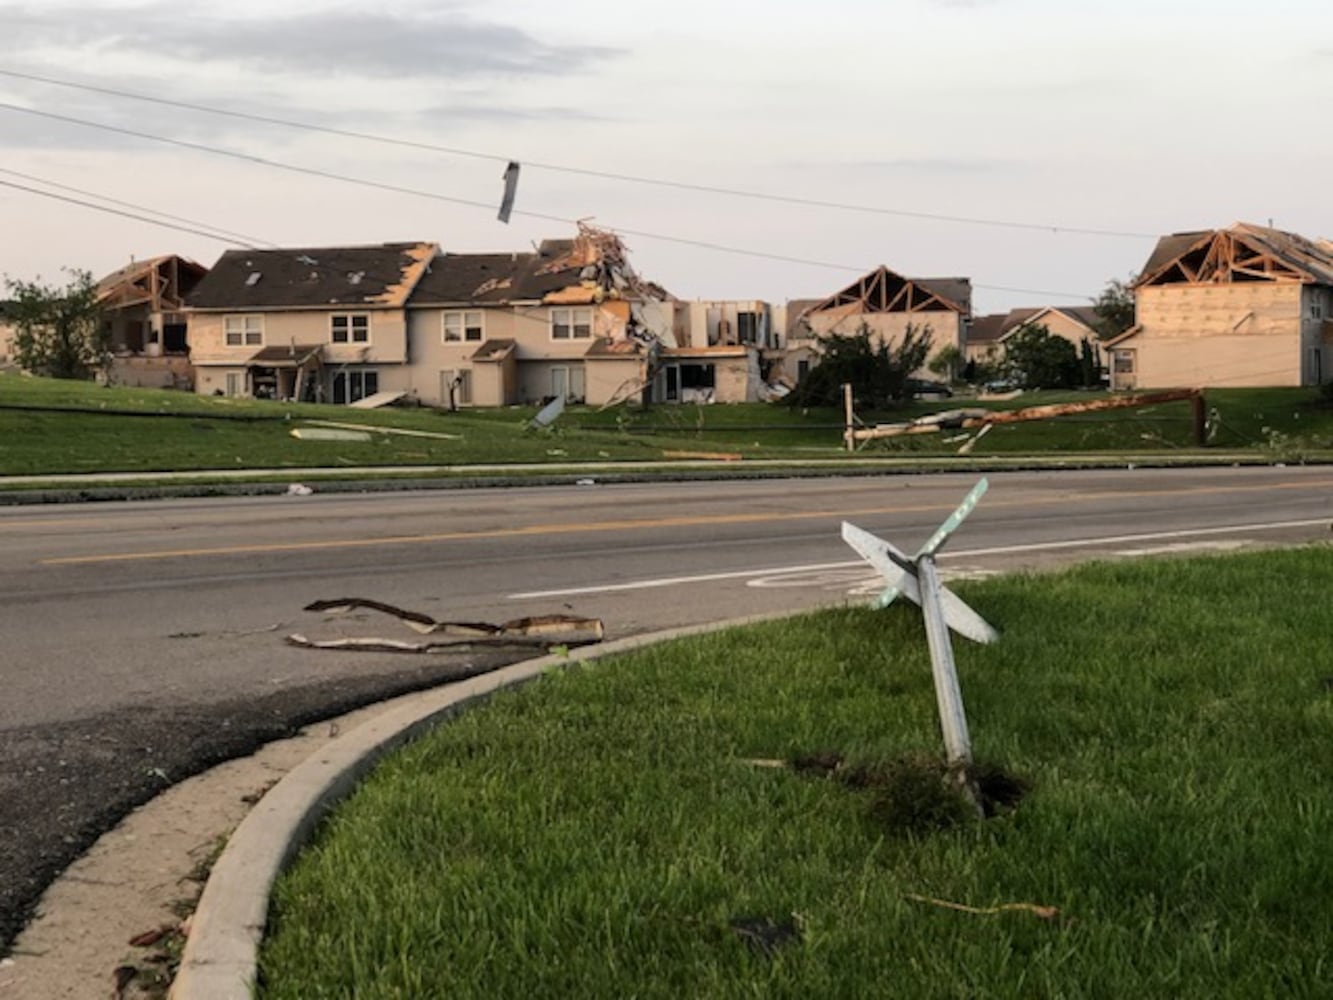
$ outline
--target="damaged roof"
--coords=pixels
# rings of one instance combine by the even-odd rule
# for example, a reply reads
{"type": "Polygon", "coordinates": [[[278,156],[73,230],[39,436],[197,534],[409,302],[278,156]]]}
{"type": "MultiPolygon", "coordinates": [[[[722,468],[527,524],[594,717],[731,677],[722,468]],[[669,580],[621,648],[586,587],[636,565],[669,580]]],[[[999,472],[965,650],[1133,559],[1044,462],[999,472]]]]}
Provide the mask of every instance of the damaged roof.
{"type": "Polygon", "coordinates": [[[439,250],[435,243],[417,242],[360,246],[266,250],[232,250],[225,252],[188,298],[187,307],[194,309],[252,310],[344,306],[402,308],[439,250]]]}
{"type": "Polygon", "coordinates": [[[1134,284],[1136,288],[1151,283],[1171,269],[1174,264],[1191,254],[1206,250],[1220,234],[1225,234],[1257,253],[1265,254],[1300,274],[1309,282],[1333,286],[1333,244],[1326,240],[1311,240],[1299,234],[1238,221],[1228,228],[1177,233],[1161,237],[1134,284]]]}
{"type": "Polygon", "coordinates": [[[605,338],[596,338],[585,352],[583,357],[592,359],[603,358],[618,358],[638,356],[644,352],[642,346],[635,339],[612,340],[605,338]]]}
{"type": "Polygon", "coordinates": [[[140,261],[134,261],[100,279],[97,284],[97,298],[104,308],[122,308],[144,302],[173,309],[182,306],[189,295],[208,272],[208,268],[190,259],[174,255],[162,255],[140,261]]]}
{"type": "Polygon", "coordinates": [[[581,283],[585,265],[574,265],[569,258],[574,240],[544,240],[535,252],[513,253],[442,253],[435,257],[412,297],[413,305],[502,304],[518,301],[541,301],[546,295],[581,283]]]}
{"type": "Polygon", "coordinates": [[[857,305],[860,312],[870,313],[893,312],[954,311],[965,317],[971,314],[971,279],[958,277],[932,278],[907,278],[882,265],[848,286],[810,307],[807,313],[839,309],[857,305]]]}
{"type": "Polygon", "coordinates": [[[501,361],[516,350],[516,340],[508,338],[497,338],[485,340],[471,356],[472,361],[501,361]]]}

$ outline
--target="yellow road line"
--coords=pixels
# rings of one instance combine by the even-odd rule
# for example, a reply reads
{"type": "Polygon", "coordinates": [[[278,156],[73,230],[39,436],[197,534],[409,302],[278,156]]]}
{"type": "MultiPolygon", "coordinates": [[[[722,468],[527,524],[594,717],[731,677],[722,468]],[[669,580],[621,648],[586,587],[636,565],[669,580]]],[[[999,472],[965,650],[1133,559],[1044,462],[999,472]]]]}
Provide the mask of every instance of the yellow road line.
{"type": "MultiPolygon", "coordinates": [[[[69,565],[197,557],[343,549],[477,539],[516,537],[552,534],[580,534],[658,528],[780,522],[909,513],[923,513],[952,510],[953,502],[905,506],[884,506],[854,509],[682,516],[675,517],[545,524],[517,527],[411,535],[285,543],[273,543],[50,558],[38,561],[42,565],[69,565]]],[[[1155,497],[1181,497],[1243,493],[1265,493],[1273,490],[1333,488],[1333,480],[1246,486],[1191,487],[1174,490],[1144,490],[1094,494],[1071,494],[1029,500],[987,501],[985,509],[1063,505],[1078,502],[1155,497]]]]}

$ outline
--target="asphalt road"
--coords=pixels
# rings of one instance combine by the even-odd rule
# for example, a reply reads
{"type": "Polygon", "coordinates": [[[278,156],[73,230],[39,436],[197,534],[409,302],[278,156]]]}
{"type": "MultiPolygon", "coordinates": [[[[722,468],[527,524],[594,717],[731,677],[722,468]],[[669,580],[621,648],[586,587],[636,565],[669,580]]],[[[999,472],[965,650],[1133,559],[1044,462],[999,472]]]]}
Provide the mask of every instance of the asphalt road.
{"type": "MultiPolygon", "coordinates": [[[[361,596],[424,612],[438,619],[497,622],[536,613],[568,612],[604,618],[610,637],[751,613],[800,608],[870,593],[874,582],[838,537],[843,518],[912,549],[925,539],[975,481],[975,476],[933,475],[853,479],[783,480],[238,498],[0,509],[0,954],[5,953],[43,887],[122,815],[169,784],[313,721],[377,699],[479,670],[519,654],[414,656],[304,650],[283,643],[284,635],[414,637],[394,620],[374,613],[330,617],[301,610],[314,600],[361,596]]],[[[977,575],[1098,557],[1120,558],[1328,538],[1333,515],[1333,468],[1274,468],[993,474],[991,492],[944,552],[945,575],[977,575]]]]}

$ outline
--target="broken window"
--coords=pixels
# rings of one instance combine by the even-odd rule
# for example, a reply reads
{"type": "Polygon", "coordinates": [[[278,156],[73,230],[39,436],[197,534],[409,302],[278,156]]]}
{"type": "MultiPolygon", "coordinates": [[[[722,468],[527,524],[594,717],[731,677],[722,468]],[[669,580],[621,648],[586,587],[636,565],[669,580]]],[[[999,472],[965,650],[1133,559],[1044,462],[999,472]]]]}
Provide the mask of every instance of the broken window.
{"type": "Polygon", "coordinates": [[[445,342],[474,341],[483,341],[483,313],[479,311],[452,311],[443,313],[443,338],[445,342]]]}
{"type": "Polygon", "coordinates": [[[715,388],[715,365],[711,364],[680,364],[680,388],[685,389],[710,389],[715,388]]]}
{"type": "Polygon", "coordinates": [[[584,307],[576,308],[552,308],[551,313],[551,339],[589,339],[592,335],[592,309],[584,307]]]}
{"type": "Polygon", "coordinates": [[[332,380],[332,403],[340,405],[351,403],[378,393],[378,372],[372,369],[345,369],[335,373],[332,380]]]}
{"type": "Polygon", "coordinates": [[[331,317],[331,339],[333,343],[369,343],[369,314],[363,313],[357,314],[336,314],[331,317]]]}
{"type": "Polygon", "coordinates": [[[263,318],[259,315],[243,315],[241,316],[226,316],[224,320],[225,346],[263,346],[263,318]]]}

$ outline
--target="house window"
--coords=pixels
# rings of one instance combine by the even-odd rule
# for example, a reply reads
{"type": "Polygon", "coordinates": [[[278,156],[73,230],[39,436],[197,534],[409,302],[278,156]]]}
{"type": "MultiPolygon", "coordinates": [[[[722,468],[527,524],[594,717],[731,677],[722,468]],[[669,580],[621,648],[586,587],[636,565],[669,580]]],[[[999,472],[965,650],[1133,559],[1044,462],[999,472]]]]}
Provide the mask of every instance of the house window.
{"type": "Polygon", "coordinates": [[[592,335],[592,309],[585,307],[579,308],[553,308],[550,315],[552,339],[590,339],[592,335]]]}
{"type": "Polygon", "coordinates": [[[245,393],[245,374],[242,372],[227,372],[225,376],[225,394],[229,397],[242,397],[245,393]]]}
{"type": "Polygon", "coordinates": [[[479,311],[455,311],[443,313],[443,338],[445,342],[482,341],[484,328],[483,313],[479,311]]]}
{"type": "Polygon", "coordinates": [[[351,403],[375,394],[379,391],[378,386],[378,372],[372,369],[344,369],[335,373],[332,380],[332,402],[339,405],[351,403]]]}
{"type": "Polygon", "coordinates": [[[753,345],[759,344],[759,314],[755,312],[737,312],[737,327],[739,343],[753,345]]]}
{"type": "Polygon", "coordinates": [[[369,343],[370,314],[362,313],[355,314],[336,314],[331,317],[331,342],[336,343],[369,343]]]}
{"type": "Polygon", "coordinates": [[[444,402],[451,407],[472,404],[472,382],[470,369],[441,370],[441,397],[444,402]]]}
{"type": "Polygon", "coordinates": [[[238,316],[225,316],[224,321],[225,342],[226,346],[263,346],[263,317],[259,315],[240,315],[238,316]]]}
{"type": "Polygon", "coordinates": [[[809,359],[802,359],[797,360],[797,379],[798,383],[803,382],[807,377],[809,373],[811,365],[809,359]]]}
{"type": "Polygon", "coordinates": [[[1323,307],[1321,302],[1316,301],[1312,301],[1310,307],[1310,317],[1313,319],[1320,319],[1323,315],[1323,307]]]}
{"type": "Polygon", "coordinates": [[[556,397],[562,397],[571,402],[583,402],[586,396],[586,382],[585,371],[582,366],[558,366],[551,369],[552,385],[551,396],[556,397]]]}
{"type": "Polygon", "coordinates": [[[1114,353],[1114,373],[1119,374],[1133,375],[1135,371],[1135,350],[1116,350],[1114,353]]]}

